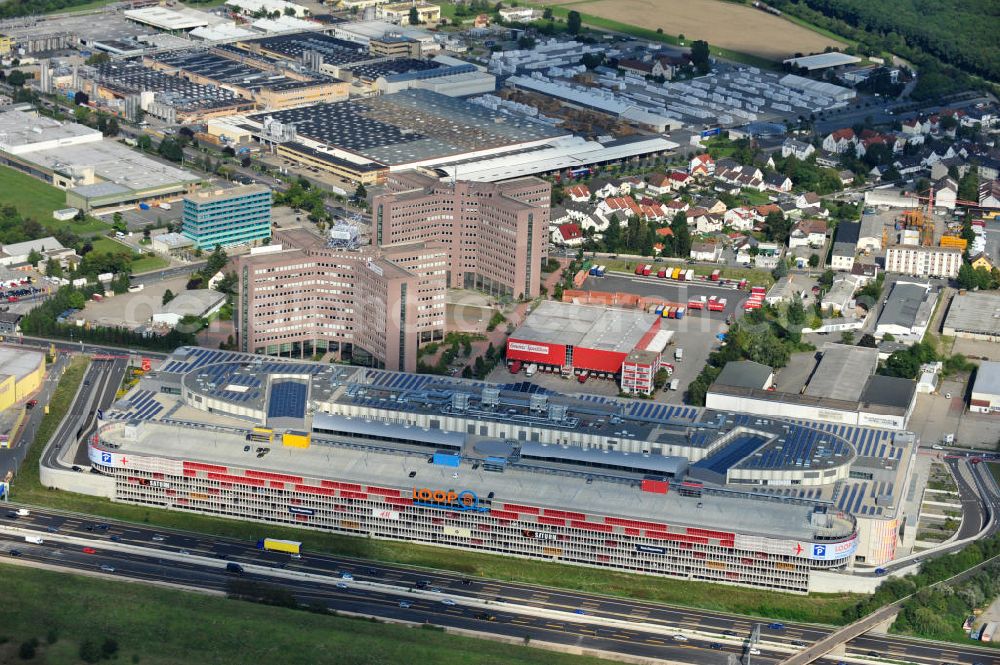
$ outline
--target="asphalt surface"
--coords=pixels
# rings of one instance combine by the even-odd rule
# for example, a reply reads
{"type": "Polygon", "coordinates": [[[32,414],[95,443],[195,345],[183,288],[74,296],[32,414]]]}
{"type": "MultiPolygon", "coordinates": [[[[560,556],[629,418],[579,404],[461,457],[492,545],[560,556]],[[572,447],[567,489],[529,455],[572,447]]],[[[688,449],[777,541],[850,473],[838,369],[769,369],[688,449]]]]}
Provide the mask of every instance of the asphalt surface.
{"type": "MultiPolygon", "coordinates": [[[[265,579],[304,594],[303,603],[319,598],[331,607],[381,616],[471,628],[481,631],[582,646],[629,654],[671,658],[690,663],[721,663],[720,656],[742,654],[755,621],[747,617],[492,580],[466,578],[456,573],[382,564],[363,560],[309,553],[307,542],[301,559],[291,559],[285,554],[258,551],[252,543],[69,514],[33,508],[30,516],[13,519],[0,515],[3,524],[37,531],[45,539],[52,528],[60,535],[89,539],[98,554],[84,555],[79,545],[58,545],[51,541],[37,547],[16,539],[0,540],[0,553],[16,547],[27,558],[36,558],[87,571],[105,563],[115,567],[115,575],[167,581],[214,589],[224,588],[226,576],[222,560],[286,571],[304,572],[336,578],[348,571],[357,582],[373,582],[392,587],[374,589],[347,582],[347,589],[326,589],[315,582],[299,584],[257,573],[247,574],[252,579],[265,579]],[[458,603],[453,606],[442,604],[434,593],[412,598],[413,607],[400,609],[398,601],[421,582],[458,603]],[[120,545],[136,545],[147,549],[143,554],[108,549],[120,545]],[[604,618],[630,622],[628,629],[595,623],[604,618]],[[475,619],[485,601],[496,621],[475,619]],[[166,555],[192,556],[189,562],[179,564],[161,558],[166,555]],[[536,616],[538,610],[557,611],[561,615],[536,616]],[[687,642],[673,642],[673,634],[686,634],[687,642]]],[[[864,657],[870,651],[918,664],[993,662],[996,652],[878,635],[859,638],[848,643],[848,653],[864,657]]],[[[780,660],[786,653],[766,649],[768,644],[815,643],[831,631],[826,627],[789,623],[774,631],[762,620],[763,648],[753,662],[780,660]]]]}
{"type": "MultiPolygon", "coordinates": [[[[749,298],[749,292],[737,290],[734,285],[726,286],[718,286],[706,280],[697,279],[691,282],[681,282],[649,276],[639,276],[616,272],[607,274],[603,277],[589,276],[581,288],[586,290],[616,293],[628,293],[646,297],[659,297],[666,301],[682,304],[686,307],[689,299],[704,295],[706,300],[712,296],[727,299],[727,304],[723,312],[709,312],[707,307],[701,311],[688,310],[684,316],[707,317],[723,321],[731,314],[737,313],[737,307],[749,298]]],[[[654,269],[659,270],[664,264],[654,264],[654,269]]]]}
{"type": "Polygon", "coordinates": [[[61,353],[48,369],[48,373],[42,385],[41,389],[29,398],[38,400],[36,407],[27,411],[20,433],[16,440],[12,439],[14,447],[7,449],[0,449],[0,480],[6,477],[8,473],[16,473],[27,454],[30,442],[33,441],[44,414],[44,408],[49,402],[64,368],[68,364],[69,358],[61,353]]]}

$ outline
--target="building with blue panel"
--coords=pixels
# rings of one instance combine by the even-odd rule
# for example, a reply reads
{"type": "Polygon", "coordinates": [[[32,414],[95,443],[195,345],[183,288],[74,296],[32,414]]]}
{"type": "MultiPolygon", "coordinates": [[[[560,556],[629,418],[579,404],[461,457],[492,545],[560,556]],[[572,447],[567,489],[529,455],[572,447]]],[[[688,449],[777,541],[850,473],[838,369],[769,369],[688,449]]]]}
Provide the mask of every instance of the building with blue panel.
{"type": "Polygon", "coordinates": [[[272,196],[270,188],[260,185],[250,185],[211,192],[200,192],[186,196],[183,200],[182,234],[193,241],[199,249],[211,250],[218,246],[227,246],[247,243],[252,244],[271,238],[271,214],[272,196]]]}

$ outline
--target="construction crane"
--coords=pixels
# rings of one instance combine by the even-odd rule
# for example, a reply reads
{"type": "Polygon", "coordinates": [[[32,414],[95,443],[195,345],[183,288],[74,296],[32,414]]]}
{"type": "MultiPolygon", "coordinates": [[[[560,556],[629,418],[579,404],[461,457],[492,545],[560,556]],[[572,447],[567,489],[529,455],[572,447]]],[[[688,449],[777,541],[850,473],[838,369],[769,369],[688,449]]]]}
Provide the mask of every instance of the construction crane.
{"type": "MultiPolygon", "coordinates": [[[[932,185],[927,191],[908,194],[909,197],[914,199],[918,202],[913,208],[903,212],[901,220],[904,229],[918,229],[920,239],[919,244],[923,246],[932,246],[934,242],[934,224],[932,213],[936,199],[934,187],[932,185]]],[[[979,202],[975,202],[955,199],[956,205],[964,205],[970,207],[979,208],[979,202]]]]}

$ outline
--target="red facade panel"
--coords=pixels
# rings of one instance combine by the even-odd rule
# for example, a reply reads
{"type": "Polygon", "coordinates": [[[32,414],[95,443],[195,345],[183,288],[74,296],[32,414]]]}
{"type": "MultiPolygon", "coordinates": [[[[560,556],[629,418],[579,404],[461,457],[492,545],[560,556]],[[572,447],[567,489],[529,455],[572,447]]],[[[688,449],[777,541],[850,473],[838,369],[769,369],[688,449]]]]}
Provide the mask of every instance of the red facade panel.
{"type": "Polygon", "coordinates": [[[363,492],[351,491],[341,489],[340,496],[344,498],[355,499],[368,499],[367,494],[363,492]]]}
{"type": "Polygon", "coordinates": [[[565,520],[560,518],[546,517],[537,517],[537,523],[542,524],[557,526],[565,526],[565,520]]]}
{"type": "Polygon", "coordinates": [[[228,473],[228,468],[224,466],[188,461],[183,461],[183,469],[186,470],[190,469],[195,470],[215,472],[224,473],[228,473]]]}
{"type": "Polygon", "coordinates": [[[573,365],[575,369],[583,369],[591,371],[610,373],[618,373],[628,353],[591,349],[575,346],[573,356],[573,365]]]}
{"type": "Polygon", "coordinates": [[[541,513],[540,508],[510,503],[502,504],[506,510],[519,513],[534,514],[536,515],[541,513]]]}
{"type": "Polygon", "coordinates": [[[247,470],[244,475],[251,478],[258,478],[266,480],[294,483],[301,483],[304,481],[301,477],[278,473],[261,471],[247,470]]]}
{"type": "Polygon", "coordinates": [[[310,486],[309,485],[295,484],[295,490],[303,493],[320,495],[325,496],[335,496],[335,490],[330,488],[310,486]]]}
{"type": "Polygon", "coordinates": [[[368,486],[367,489],[368,493],[370,494],[388,497],[396,497],[400,496],[400,490],[394,489],[377,487],[373,486],[368,486]]]}
{"type": "Polygon", "coordinates": [[[527,363],[539,363],[562,367],[565,363],[566,349],[564,345],[539,342],[523,339],[508,338],[506,356],[507,360],[520,360],[527,363]]]}
{"type": "Polygon", "coordinates": [[[591,523],[578,520],[574,520],[570,522],[570,527],[575,528],[608,533],[613,531],[613,527],[611,525],[591,523]]]}
{"type": "Polygon", "coordinates": [[[653,493],[666,494],[669,488],[669,482],[664,481],[644,479],[641,484],[641,488],[643,492],[649,492],[653,493]]]}

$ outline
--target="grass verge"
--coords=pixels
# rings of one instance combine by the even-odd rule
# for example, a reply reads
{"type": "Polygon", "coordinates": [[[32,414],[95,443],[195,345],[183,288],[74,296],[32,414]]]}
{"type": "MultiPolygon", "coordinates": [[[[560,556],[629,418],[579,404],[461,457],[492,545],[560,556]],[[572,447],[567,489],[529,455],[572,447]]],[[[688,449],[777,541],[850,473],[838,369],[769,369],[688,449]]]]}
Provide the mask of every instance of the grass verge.
{"type": "Polygon", "coordinates": [[[14,490],[13,499],[19,502],[98,515],[108,518],[252,541],[264,536],[301,540],[306,550],[394,563],[449,570],[473,576],[544,585],[577,591],[646,600],[718,611],[787,620],[839,624],[843,610],[857,603],[859,596],[852,594],[814,594],[807,597],[760,590],[646,576],[482,553],[443,549],[419,544],[386,541],[221,518],[112,502],[106,499],[45,488],[39,483],[38,464],[42,448],[52,435],[62,413],[66,412],[86,367],[86,360],[75,359],[61,381],[53,398],[51,412],[44,420],[14,490]]]}
{"type": "Polygon", "coordinates": [[[153,255],[139,254],[130,246],[108,237],[99,237],[91,241],[94,253],[128,253],[132,258],[131,270],[133,274],[166,268],[170,263],[161,257],[153,255]]]}
{"type": "Polygon", "coordinates": [[[67,228],[78,234],[85,234],[108,229],[107,225],[93,218],[89,218],[82,222],[72,221],[59,221],[52,218],[52,211],[66,208],[65,193],[59,189],[9,167],[3,166],[0,169],[0,204],[13,205],[23,216],[32,218],[53,231],[62,228],[67,228]]]}
{"type": "Polygon", "coordinates": [[[609,661],[560,654],[524,646],[492,643],[487,647],[477,640],[436,631],[337,616],[328,616],[167,589],[0,564],[0,574],[4,581],[4,601],[0,609],[0,662],[15,662],[21,642],[38,639],[37,661],[53,663],[78,663],[82,642],[95,639],[99,647],[106,637],[117,642],[116,662],[166,665],[185,662],[212,665],[277,662],[287,665],[326,663],[341,665],[412,662],[432,662],[438,665],[543,665],[596,665],[609,661]]]}

